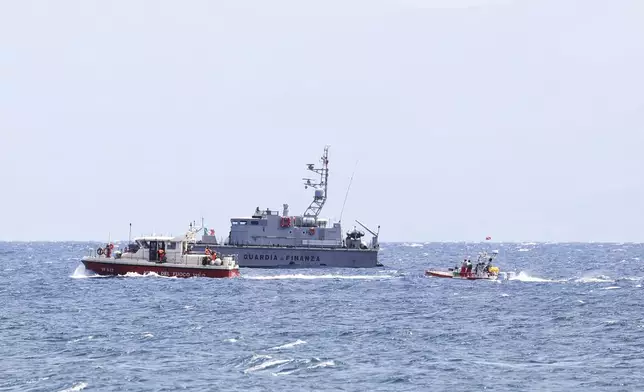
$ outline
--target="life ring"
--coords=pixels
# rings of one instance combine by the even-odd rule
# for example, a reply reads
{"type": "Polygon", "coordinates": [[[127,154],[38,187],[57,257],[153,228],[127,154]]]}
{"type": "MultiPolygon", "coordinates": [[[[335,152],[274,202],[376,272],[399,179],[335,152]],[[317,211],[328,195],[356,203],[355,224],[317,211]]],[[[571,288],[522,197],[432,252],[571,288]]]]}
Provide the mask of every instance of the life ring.
{"type": "Polygon", "coordinates": [[[314,228],[310,228],[309,231],[309,235],[313,235],[315,234],[315,230],[314,228]]]}
{"type": "Polygon", "coordinates": [[[99,256],[103,254],[103,248],[99,247],[96,251],[99,256]]]}

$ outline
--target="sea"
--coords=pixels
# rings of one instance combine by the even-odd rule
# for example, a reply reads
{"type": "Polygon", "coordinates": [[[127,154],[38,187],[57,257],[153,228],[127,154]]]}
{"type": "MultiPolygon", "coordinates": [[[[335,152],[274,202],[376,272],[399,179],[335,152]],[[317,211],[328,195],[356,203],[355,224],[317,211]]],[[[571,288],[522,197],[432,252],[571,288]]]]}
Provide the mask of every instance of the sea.
{"type": "Polygon", "coordinates": [[[79,242],[0,242],[0,391],[475,391],[635,391],[644,389],[644,290],[644,244],[626,243],[383,243],[380,258],[385,267],[369,269],[241,269],[241,277],[232,279],[176,278],[134,274],[120,277],[97,277],[84,270],[79,258],[101,244],[79,242]],[[473,281],[427,277],[424,270],[454,267],[465,257],[492,250],[500,251],[495,263],[503,271],[516,271],[515,279],[503,281],[473,281]]]}

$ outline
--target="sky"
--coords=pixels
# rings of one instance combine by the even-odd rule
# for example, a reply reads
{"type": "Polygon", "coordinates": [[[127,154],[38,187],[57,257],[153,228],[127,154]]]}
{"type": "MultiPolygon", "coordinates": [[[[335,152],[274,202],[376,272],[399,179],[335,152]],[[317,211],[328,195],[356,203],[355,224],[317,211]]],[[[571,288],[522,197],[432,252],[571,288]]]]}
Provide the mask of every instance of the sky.
{"type": "Polygon", "coordinates": [[[134,234],[182,234],[193,219],[215,229],[217,237],[227,236],[230,217],[249,216],[257,207],[279,209],[288,202],[292,214],[304,212],[313,195],[301,185],[308,163],[316,163],[328,143],[330,174],[328,200],[321,215],[339,220],[351,176],[355,173],[342,216],[344,232],[353,228],[356,218],[374,230],[380,224],[380,241],[481,241],[490,235],[494,241],[644,241],[644,2],[583,0],[499,1],[465,0],[365,0],[312,2],[275,0],[35,1],[0,1],[0,240],[86,240],[127,239],[130,222],[134,234]]]}

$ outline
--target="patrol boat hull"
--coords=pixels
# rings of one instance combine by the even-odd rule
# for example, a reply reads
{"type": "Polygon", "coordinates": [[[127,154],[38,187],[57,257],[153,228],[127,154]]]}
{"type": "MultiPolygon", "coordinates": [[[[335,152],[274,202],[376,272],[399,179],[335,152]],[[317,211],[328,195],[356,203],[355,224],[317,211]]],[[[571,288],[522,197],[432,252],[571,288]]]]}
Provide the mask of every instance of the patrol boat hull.
{"type": "Polygon", "coordinates": [[[144,274],[153,272],[161,276],[176,277],[186,277],[232,278],[240,276],[239,269],[237,268],[230,269],[226,268],[219,268],[211,266],[186,266],[167,263],[158,263],[142,261],[129,260],[126,262],[122,262],[117,259],[97,258],[86,257],[81,260],[86,269],[90,270],[100,275],[123,275],[130,273],[144,274]]]}
{"type": "MultiPolygon", "coordinates": [[[[240,246],[207,244],[209,248],[219,253],[230,254],[236,254],[239,267],[252,268],[326,268],[332,267],[345,268],[370,268],[383,266],[378,260],[378,249],[319,248],[262,246],[240,246]]],[[[197,244],[193,249],[198,252],[204,250],[206,244],[197,244]]]]}

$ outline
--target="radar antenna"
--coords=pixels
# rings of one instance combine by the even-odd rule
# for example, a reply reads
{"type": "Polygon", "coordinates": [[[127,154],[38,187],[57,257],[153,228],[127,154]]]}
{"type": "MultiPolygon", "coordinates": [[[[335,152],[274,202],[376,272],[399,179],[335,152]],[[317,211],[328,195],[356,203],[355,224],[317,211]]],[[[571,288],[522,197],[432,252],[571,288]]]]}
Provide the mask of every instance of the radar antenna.
{"type": "Polygon", "coordinates": [[[324,149],[324,154],[320,159],[322,166],[321,168],[316,168],[314,164],[307,164],[307,169],[320,175],[319,183],[310,178],[303,178],[304,182],[305,188],[311,187],[315,189],[314,198],[313,200],[303,215],[305,217],[313,217],[316,221],[324,205],[327,198],[328,174],[329,174],[328,167],[328,151],[329,147],[327,144],[324,149]]]}

